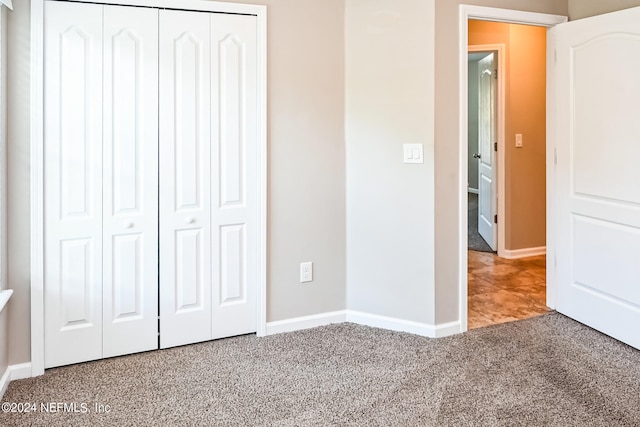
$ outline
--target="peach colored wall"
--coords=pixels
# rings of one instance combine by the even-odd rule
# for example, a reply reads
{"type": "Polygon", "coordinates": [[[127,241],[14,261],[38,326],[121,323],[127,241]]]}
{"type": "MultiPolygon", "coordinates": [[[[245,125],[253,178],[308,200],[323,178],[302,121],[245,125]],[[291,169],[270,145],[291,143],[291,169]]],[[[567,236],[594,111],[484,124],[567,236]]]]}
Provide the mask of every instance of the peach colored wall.
{"type": "Polygon", "coordinates": [[[506,165],[505,175],[506,185],[506,237],[505,241],[507,250],[513,250],[545,246],[545,208],[546,204],[545,185],[545,154],[546,138],[545,134],[546,70],[546,29],[538,27],[471,20],[469,24],[469,45],[505,43],[506,70],[504,74],[506,78],[505,111],[506,165]],[[523,134],[523,148],[514,148],[515,133],[523,134]]]}

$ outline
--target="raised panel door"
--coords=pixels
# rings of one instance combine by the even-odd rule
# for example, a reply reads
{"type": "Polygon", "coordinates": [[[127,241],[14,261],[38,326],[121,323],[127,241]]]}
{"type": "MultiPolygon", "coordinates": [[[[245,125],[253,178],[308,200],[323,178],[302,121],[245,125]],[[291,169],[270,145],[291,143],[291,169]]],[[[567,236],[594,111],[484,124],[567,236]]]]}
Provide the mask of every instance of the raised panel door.
{"type": "Polygon", "coordinates": [[[162,10],[160,14],[159,77],[160,99],[160,135],[159,139],[160,161],[160,302],[160,346],[164,348],[211,339],[211,193],[210,164],[211,149],[210,90],[210,39],[209,14],[193,12],[162,10]]]}
{"type": "Polygon", "coordinates": [[[257,18],[255,16],[211,14],[212,96],[212,154],[211,171],[212,193],[212,310],[212,339],[256,332],[256,297],[258,278],[257,266],[258,262],[258,168],[257,63],[257,18]]]}
{"type": "Polygon", "coordinates": [[[103,240],[103,358],[154,349],[158,347],[158,102],[158,11],[154,9],[113,6],[104,6],[104,102],[103,151],[104,155],[103,240]]]}
{"type": "Polygon", "coordinates": [[[102,91],[102,5],[45,2],[45,26],[44,31],[45,49],[44,114],[45,184],[44,218],[45,272],[44,288],[45,314],[45,368],[102,358],[102,91]]]}

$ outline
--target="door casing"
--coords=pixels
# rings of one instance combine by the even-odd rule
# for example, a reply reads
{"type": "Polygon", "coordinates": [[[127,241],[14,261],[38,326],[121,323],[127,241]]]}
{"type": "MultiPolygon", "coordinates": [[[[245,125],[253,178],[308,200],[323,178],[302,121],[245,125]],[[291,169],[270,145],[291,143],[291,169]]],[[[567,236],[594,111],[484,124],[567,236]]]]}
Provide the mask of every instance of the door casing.
{"type": "MultiPolygon", "coordinates": [[[[459,155],[458,173],[459,183],[458,196],[459,204],[458,216],[459,232],[458,271],[460,332],[467,331],[468,313],[467,271],[468,267],[467,209],[468,205],[467,194],[468,170],[467,166],[468,150],[468,70],[467,66],[468,46],[468,19],[539,26],[548,28],[568,21],[568,17],[564,16],[461,4],[459,11],[459,155]]],[[[547,204],[546,225],[547,259],[555,260],[554,220],[554,199],[555,177],[553,167],[547,167],[547,204]]],[[[555,308],[556,277],[554,263],[547,261],[547,305],[551,308],[555,308]]],[[[504,138],[498,138],[498,170],[504,171],[504,156],[505,146],[504,138]]],[[[546,162],[548,166],[553,165],[555,148],[551,140],[547,137],[546,162]]],[[[553,104],[547,101],[547,129],[551,129],[554,118],[553,104]]],[[[504,240],[500,240],[504,233],[504,228],[498,228],[498,250],[500,255],[500,243],[504,252],[504,240]]],[[[504,194],[504,180],[498,180],[498,194],[504,194]]],[[[504,215],[504,203],[499,200],[498,215],[504,215]]],[[[547,64],[552,63],[553,55],[549,55],[549,46],[547,46],[547,64]]],[[[547,100],[553,89],[549,84],[553,82],[548,79],[547,100]]],[[[503,120],[499,125],[499,133],[505,124],[503,120]]]]}
{"type": "MultiPolygon", "coordinates": [[[[31,0],[31,51],[30,138],[31,166],[30,172],[31,232],[31,342],[31,377],[44,374],[44,200],[44,92],[43,88],[44,66],[44,0],[31,0]]],[[[235,3],[214,2],[205,0],[120,0],[116,1],[104,0],[71,0],[81,3],[117,4],[124,6],[137,6],[237,14],[249,14],[257,16],[257,24],[258,114],[258,181],[259,229],[256,244],[258,251],[257,336],[266,336],[266,258],[267,226],[267,109],[266,50],[267,42],[266,25],[267,21],[266,6],[235,3]]]]}

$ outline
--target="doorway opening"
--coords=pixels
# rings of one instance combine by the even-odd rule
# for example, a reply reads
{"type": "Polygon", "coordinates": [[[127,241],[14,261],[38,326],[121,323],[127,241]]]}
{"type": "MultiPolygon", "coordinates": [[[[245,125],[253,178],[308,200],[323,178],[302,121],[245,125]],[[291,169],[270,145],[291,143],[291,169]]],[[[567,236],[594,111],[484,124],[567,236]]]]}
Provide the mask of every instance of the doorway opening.
{"type": "MultiPolygon", "coordinates": [[[[546,271],[546,174],[545,167],[547,163],[545,111],[546,99],[546,28],[566,21],[566,17],[461,5],[461,80],[461,170],[466,186],[460,191],[461,206],[473,207],[472,200],[484,185],[485,191],[494,191],[488,195],[477,194],[479,205],[489,206],[494,203],[495,237],[492,242],[490,234],[481,233],[488,246],[487,252],[468,250],[470,234],[468,217],[462,218],[461,223],[466,230],[467,241],[461,247],[460,306],[463,329],[479,327],[529,317],[546,312],[549,304],[546,271]],[[482,134],[482,129],[474,129],[474,125],[483,121],[481,116],[474,122],[469,107],[473,101],[470,80],[474,78],[474,66],[490,54],[498,57],[495,74],[491,76],[497,79],[496,90],[495,132],[491,136],[492,159],[485,158],[488,152],[470,145],[473,133],[482,134]],[[481,167],[481,162],[491,163],[493,175],[488,178],[470,167],[474,161],[481,167]]],[[[478,81],[490,74],[485,68],[475,67],[478,81]]],[[[478,225],[482,227],[482,215],[478,214],[478,225]]]]}

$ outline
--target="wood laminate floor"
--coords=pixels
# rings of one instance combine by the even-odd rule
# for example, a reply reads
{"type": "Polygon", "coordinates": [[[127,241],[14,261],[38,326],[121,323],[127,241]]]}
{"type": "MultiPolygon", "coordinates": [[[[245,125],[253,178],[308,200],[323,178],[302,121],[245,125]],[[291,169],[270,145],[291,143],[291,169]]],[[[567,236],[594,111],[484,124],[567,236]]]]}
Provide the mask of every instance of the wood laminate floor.
{"type": "Polygon", "coordinates": [[[546,256],[544,255],[513,260],[500,258],[492,253],[470,251],[468,253],[468,328],[471,329],[528,318],[543,314],[549,311],[546,305],[546,256]]]}

